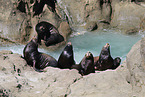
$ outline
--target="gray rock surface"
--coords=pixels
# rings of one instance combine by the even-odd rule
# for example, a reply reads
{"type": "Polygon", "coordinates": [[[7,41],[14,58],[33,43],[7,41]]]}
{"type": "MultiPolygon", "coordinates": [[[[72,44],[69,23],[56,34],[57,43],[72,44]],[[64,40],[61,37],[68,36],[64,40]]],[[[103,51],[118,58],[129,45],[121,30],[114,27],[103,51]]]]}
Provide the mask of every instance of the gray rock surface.
{"type": "Polygon", "coordinates": [[[145,90],[144,92],[145,88],[145,63],[144,65],[145,59],[144,61],[145,57],[145,53],[144,55],[145,51],[144,53],[145,45],[144,46],[145,41],[145,38],[144,38],[141,40],[133,46],[129,53],[128,53],[127,57],[126,61],[127,59],[127,67],[129,71],[128,82],[130,82],[132,86],[133,94],[134,96],[139,97],[145,96],[145,90]]]}
{"type": "Polygon", "coordinates": [[[21,55],[17,54],[12,54],[12,52],[8,51],[1,51],[0,54],[0,63],[1,61],[0,68],[0,82],[1,80],[0,87],[1,89],[5,89],[8,93],[10,97],[32,97],[54,97],[63,97],[68,94],[70,93],[70,85],[74,83],[81,78],[81,75],[78,74],[78,71],[74,70],[63,70],[56,68],[49,67],[45,70],[47,70],[47,72],[40,73],[35,71],[25,63],[27,62],[22,58],[21,59],[21,55]]]}
{"type": "Polygon", "coordinates": [[[88,23],[92,21],[96,22],[102,20],[110,21],[112,12],[112,8],[110,2],[109,4],[107,0],[107,2],[102,4],[101,6],[100,4],[101,0],[72,0],[74,1],[66,0],[57,0],[59,7],[63,10],[68,21],[71,27],[75,29],[82,27],[83,27],[88,23]]]}
{"type": "Polygon", "coordinates": [[[145,10],[145,7],[141,5],[136,4],[132,2],[133,3],[129,2],[119,2],[121,3],[116,3],[114,7],[115,11],[114,9],[114,12],[112,16],[111,25],[113,27],[119,28],[117,29],[124,30],[122,31],[126,34],[131,34],[129,33],[132,29],[133,31],[135,28],[137,33],[139,29],[144,29],[144,14],[145,14],[143,10],[145,10]]]}

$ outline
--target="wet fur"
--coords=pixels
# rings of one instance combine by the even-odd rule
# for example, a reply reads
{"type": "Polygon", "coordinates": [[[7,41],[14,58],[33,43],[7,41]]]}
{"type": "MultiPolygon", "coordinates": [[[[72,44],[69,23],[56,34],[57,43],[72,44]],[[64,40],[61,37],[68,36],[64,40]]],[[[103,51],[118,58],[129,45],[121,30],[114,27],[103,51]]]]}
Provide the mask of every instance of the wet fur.
{"type": "Polygon", "coordinates": [[[31,40],[25,47],[23,51],[24,59],[26,60],[27,64],[33,67],[35,67],[33,68],[37,71],[41,71],[39,72],[44,71],[42,70],[48,66],[56,67],[57,65],[57,61],[52,57],[46,54],[42,53],[38,51],[38,45],[36,41],[35,40],[31,40]]]}
{"type": "Polygon", "coordinates": [[[58,67],[62,69],[66,69],[67,68],[71,69],[72,65],[74,65],[75,64],[73,52],[73,48],[72,45],[69,44],[68,43],[62,52],[58,60],[58,67]]]}
{"type": "Polygon", "coordinates": [[[41,40],[44,40],[45,41],[45,45],[48,47],[49,46],[54,45],[63,41],[64,41],[64,37],[60,34],[59,33],[57,29],[51,24],[47,22],[43,21],[39,23],[36,25],[36,32],[38,33],[37,40],[38,38],[38,43],[41,44],[41,40]]]}
{"type": "Polygon", "coordinates": [[[77,69],[82,76],[87,75],[91,73],[95,73],[94,64],[94,59],[92,53],[88,52],[87,52],[84,57],[79,64],[80,65],[74,65],[73,64],[72,69],[77,69]]]}
{"type": "Polygon", "coordinates": [[[110,46],[106,46],[107,44],[102,48],[100,55],[98,57],[94,57],[94,61],[95,69],[98,70],[103,71],[104,70],[111,69],[115,69],[120,65],[121,59],[118,57],[114,59],[112,57],[110,53],[110,46]]]}

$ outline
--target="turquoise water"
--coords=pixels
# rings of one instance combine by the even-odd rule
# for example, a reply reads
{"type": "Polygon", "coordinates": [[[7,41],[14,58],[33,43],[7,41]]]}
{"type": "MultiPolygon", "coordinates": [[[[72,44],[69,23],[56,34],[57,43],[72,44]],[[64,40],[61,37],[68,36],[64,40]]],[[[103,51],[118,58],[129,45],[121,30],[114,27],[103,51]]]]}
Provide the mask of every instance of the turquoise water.
{"type": "MultiPolygon", "coordinates": [[[[122,61],[125,60],[127,54],[130,50],[133,45],[144,36],[142,34],[134,35],[128,35],[120,34],[114,30],[102,30],[104,31],[89,32],[83,31],[79,31],[72,34],[68,40],[68,41],[72,42],[74,53],[74,55],[76,63],[79,63],[84,56],[87,51],[88,51],[92,52],[94,56],[98,56],[100,53],[103,46],[107,43],[109,43],[111,45],[111,49],[110,47],[112,57],[114,58],[118,56],[122,58],[122,61]]],[[[0,47],[0,50],[6,49],[4,50],[10,50],[14,52],[12,53],[18,53],[23,55],[23,51],[24,45],[17,45],[13,46],[5,47],[0,47]]],[[[58,59],[63,49],[64,48],[61,48],[57,51],[49,51],[42,48],[39,48],[39,51],[45,53],[46,53],[52,56],[57,59],[58,59]]]]}

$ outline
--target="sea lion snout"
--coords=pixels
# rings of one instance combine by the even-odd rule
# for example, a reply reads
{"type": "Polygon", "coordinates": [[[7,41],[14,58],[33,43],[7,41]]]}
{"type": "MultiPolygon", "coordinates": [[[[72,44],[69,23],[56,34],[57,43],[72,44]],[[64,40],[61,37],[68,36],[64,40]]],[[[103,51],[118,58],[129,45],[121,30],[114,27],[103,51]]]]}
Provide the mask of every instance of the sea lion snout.
{"type": "Polygon", "coordinates": [[[89,57],[93,56],[91,52],[88,51],[85,55],[86,58],[91,58],[89,57]]]}
{"type": "Polygon", "coordinates": [[[66,43],[69,45],[72,45],[72,43],[70,42],[66,43]]]}
{"type": "Polygon", "coordinates": [[[105,47],[110,47],[109,43],[105,43],[107,44],[103,47],[107,48],[105,47]]]}

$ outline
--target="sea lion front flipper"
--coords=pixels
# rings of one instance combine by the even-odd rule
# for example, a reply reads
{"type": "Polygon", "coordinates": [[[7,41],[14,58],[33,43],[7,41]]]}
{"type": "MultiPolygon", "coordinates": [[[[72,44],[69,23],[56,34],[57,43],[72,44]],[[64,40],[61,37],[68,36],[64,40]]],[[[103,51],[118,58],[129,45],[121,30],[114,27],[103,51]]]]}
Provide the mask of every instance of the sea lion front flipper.
{"type": "Polygon", "coordinates": [[[38,69],[35,67],[36,61],[33,61],[33,69],[38,72],[44,72],[44,70],[40,69],[38,69]]]}
{"type": "Polygon", "coordinates": [[[36,38],[37,43],[41,45],[41,39],[39,34],[36,38]]]}

